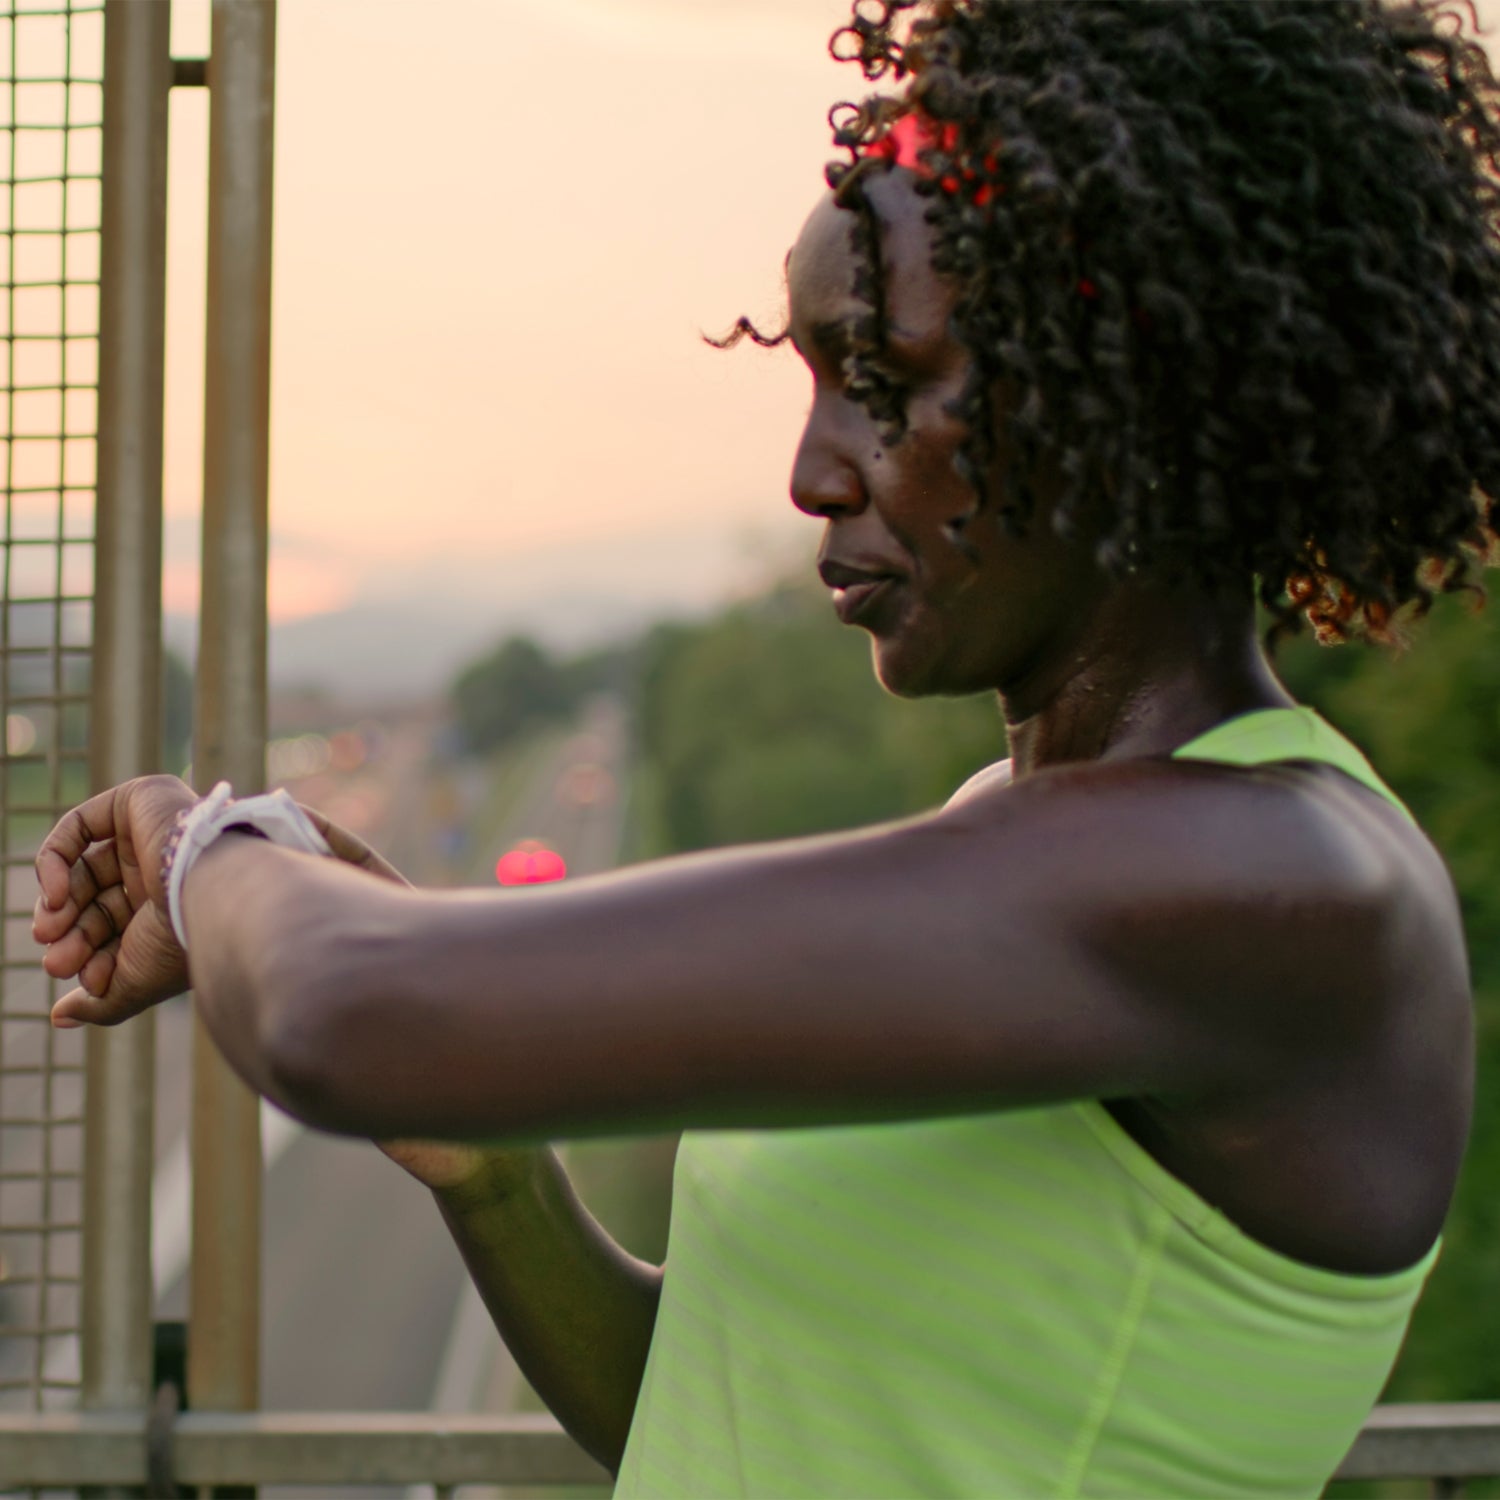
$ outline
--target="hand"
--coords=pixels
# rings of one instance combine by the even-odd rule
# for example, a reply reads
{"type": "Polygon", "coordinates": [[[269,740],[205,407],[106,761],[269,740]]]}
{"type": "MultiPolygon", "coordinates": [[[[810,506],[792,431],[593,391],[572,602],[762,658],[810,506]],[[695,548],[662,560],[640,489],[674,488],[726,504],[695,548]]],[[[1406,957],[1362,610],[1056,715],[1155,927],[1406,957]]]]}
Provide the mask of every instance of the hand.
{"type": "MultiPolygon", "coordinates": [[[[53,1008],[53,1025],[66,1029],[86,1022],[112,1025],[190,988],[187,959],[170,928],[160,877],[161,854],[178,811],[200,800],[185,783],[171,776],[139,778],[94,797],[64,817],[44,842],[35,862],[42,893],[34,913],[33,938],[48,945],[42,968],[56,978],[78,977],[82,987],[63,996],[53,1008]]],[[[398,871],[357,837],[312,808],[303,808],[339,859],[396,883],[408,884],[398,871]]]]}
{"type": "Polygon", "coordinates": [[[483,1169],[485,1153],[481,1148],[459,1143],[431,1141],[404,1140],[375,1143],[379,1149],[424,1185],[437,1190],[459,1186],[478,1176],[483,1169]]]}
{"type": "Polygon", "coordinates": [[[338,859],[367,871],[391,882],[410,887],[411,883],[386,860],[367,845],[356,835],[329,820],[325,815],[310,807],[298,803],[301,810],[319,830],[338,859]]]}
{"type": "Polygon", "coordinates": [[[539,1153],[526,1148],[485,1147],[453,1142],[405,1140],[376,1142],[378,1148],[420,1182],[460,1208],[486,1207],[502,1199],[524,1182],[539,1153]]]}
{"type": "Polygon", "coordinates": [[[65,994],[53,1006],[52,1023],[61,1030],[87,1023],[113,1025],[189,988],[187,960],[170,927],[159,873],[165,845],[178,813],[200,800],[187,784],[170,775],[137,778],[101,793],[66,814],[44,840],[35,862],[41,894],[34,912],[33,937],[48,947],[41,965],[53,978],[78,978],[80,987],[65,994]]]}

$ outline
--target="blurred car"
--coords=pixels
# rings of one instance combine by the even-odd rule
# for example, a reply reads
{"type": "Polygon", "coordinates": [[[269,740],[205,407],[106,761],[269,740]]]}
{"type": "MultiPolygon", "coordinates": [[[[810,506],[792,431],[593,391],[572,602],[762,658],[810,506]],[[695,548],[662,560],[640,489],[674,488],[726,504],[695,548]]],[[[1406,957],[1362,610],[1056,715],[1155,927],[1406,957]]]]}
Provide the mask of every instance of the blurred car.
{"type": "Polygon", "coordinates": [[[567,873],[566,864],[562,856],[537,839],[525,839],[501,856],[496,865],[496,880],[503,886],[512,886],[548,883],[564,879],[567,873]]]}

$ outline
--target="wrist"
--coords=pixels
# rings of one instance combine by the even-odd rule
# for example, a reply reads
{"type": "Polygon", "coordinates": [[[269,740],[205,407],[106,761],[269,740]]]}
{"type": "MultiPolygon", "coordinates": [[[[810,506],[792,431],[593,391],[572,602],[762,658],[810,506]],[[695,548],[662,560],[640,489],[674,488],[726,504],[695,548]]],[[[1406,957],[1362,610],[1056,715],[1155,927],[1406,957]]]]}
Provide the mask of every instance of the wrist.
{"type": "Polygon", "coordinates": [[[473,1172],[456,1182],[431,1189],[444,1210],[455,1217],[464,1218],[485,1214],[508,1204],[536,1188],[540,1180],[539,1167],[543,1152],[530,1148],[497,1148],[487,1151],[473,1172]]]}
{"type": "Polygon", "coordinates": [[[159,879],[168,919],[179,945],[185,952],[187,947],[182,908],[182,894],[187,875],[202,854],[232,829],[252,833],[270,842],[329,857],[333,852],[320,832],[284,790],[235,801],[228,781],[220,781],[206,797],[180,811],[162,850],[159,879]]]}
{"type": "Polygon", "coordinates": [[[215,888],[227,884],[243,891],[245,879],[258,880],[258,866],[239,864],[247,849],[270,849],[270,842],[246,829],[225,830],[195,859],[178,884],[177,919],[181,924],[181,932],[173,923],[172,912],[168,909],[168,920],[186,956],[185,932],[194,926],[193,912],[198,911],[197,923],[201,927],[204,919],[201,909],[234,905],[227,890],[214,894],[215,888]]]}

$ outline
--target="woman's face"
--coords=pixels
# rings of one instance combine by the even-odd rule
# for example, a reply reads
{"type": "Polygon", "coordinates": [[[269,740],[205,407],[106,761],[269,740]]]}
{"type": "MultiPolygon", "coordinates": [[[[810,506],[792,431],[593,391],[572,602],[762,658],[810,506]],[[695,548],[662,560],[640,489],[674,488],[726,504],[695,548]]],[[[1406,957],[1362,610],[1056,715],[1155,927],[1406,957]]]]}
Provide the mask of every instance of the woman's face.
{"type": "MultiPolygon", "coordinates": [[[[1049,523],[1044,486],[1027,538],[1008,538],[987,512],[963,530],[969,553],[954,544],[950,527],[972,507],[974,494],[953,464],[966,430],[949,409],[965,388],[970,357],[950,329],[956,286],[931,270],[931,232],[911,173],[897,168],[866,185],[881,224],[888,344],[880,361],[906,392],[907,429],[896,444],[887,444],[866,409],[847,394],[843,362],[855,323],[870,310],[854,296],[857,262],[853,247],[854,214],[825,197],[814,211],[792,251],[788,268],[792,339],[815,379],[813,401],[794,464],[790,493],[799,510],[827,521],[818,567],[843,621],[870,631],[876,674],[888,690],[903,696],[1021,690],[1038,675],[1053,676],[1058,651],[1070,649],[1107,585],[1086,545],[1058,540],[1049,523]]],[[[1000,484],[998,460],[989,494],[1000,484]]]]}

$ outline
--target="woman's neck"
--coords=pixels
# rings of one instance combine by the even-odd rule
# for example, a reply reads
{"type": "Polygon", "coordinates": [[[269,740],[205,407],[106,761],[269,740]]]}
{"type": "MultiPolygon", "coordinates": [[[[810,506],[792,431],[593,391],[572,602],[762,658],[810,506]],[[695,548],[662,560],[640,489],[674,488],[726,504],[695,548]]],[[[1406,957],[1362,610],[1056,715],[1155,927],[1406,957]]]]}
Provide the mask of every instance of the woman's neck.
{"type": "Polygon", "coordinates": [[[1131,582],[1108,592],[1066,647],[1001,692],[1016,778],[1060,763],[1165,754],[1228,717],[1257,709],[1290,706],[1294,701],[1278,681],[1261,648],[1251,601],[1131,582]]]}

